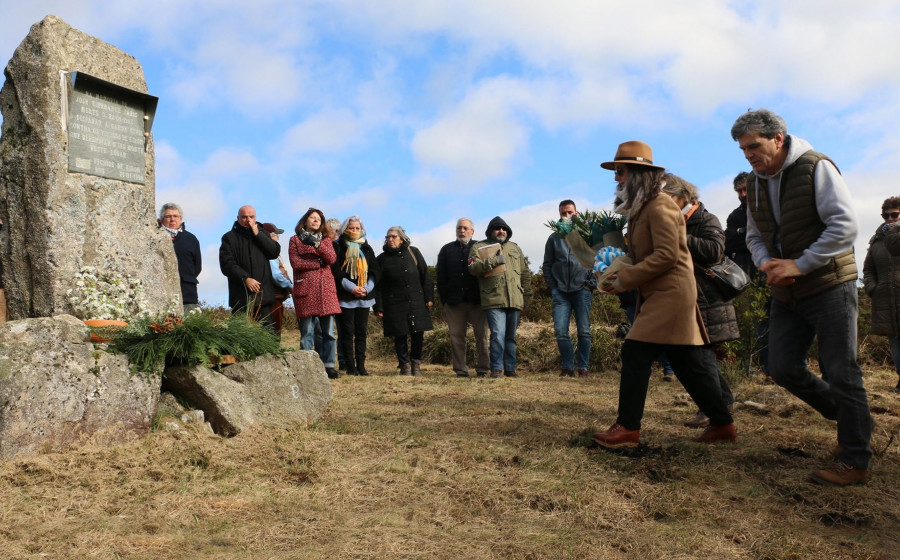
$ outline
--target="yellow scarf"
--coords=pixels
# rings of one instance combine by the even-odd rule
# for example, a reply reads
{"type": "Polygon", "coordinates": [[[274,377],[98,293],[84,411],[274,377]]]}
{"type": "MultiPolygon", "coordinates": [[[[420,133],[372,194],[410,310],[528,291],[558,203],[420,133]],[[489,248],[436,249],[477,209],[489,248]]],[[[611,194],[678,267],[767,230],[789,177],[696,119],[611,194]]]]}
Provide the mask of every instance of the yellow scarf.
{"type": "Polygon", "coordinates": [[[365,242],[365,238],[360,238],[358,233],[353,236],[350,232],[345,232],[343,236],[347,244],[347,249],[344,262],[342,263],[341,270],[347,273],[351,280],[355,280],[358,287],[365,287],[367,280],[368,266],[365,256],[361,251],[361,244],[365,242]]]}

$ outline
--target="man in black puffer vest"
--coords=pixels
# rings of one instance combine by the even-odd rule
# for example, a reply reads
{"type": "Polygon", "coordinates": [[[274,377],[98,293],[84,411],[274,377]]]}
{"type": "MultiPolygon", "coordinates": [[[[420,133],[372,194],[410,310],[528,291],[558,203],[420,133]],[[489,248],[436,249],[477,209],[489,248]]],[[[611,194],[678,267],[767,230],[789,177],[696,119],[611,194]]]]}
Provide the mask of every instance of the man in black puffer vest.
{"type": "Polygon", "coordinates": [[[773,379],[829,419],[837,421],[837,443],[832,466],[812,472],[813,482],[839,486],[865,483],[869,475],[869,464],[872,454],[870,443],[872,420],[857,358],[857,272],[853,247],[859,229],[848,188],[834,163],[801,138],[788,134],[785,120],[767,109],[747,112],[736,120],[730,132],[756,173],[748,183],[747,244],[756,265],[772,288],[772,306],[770,310],[768,369],[773,379]],[[806,362],[809,350],[817,337],[822,378],[810,373],[806,362]]]}

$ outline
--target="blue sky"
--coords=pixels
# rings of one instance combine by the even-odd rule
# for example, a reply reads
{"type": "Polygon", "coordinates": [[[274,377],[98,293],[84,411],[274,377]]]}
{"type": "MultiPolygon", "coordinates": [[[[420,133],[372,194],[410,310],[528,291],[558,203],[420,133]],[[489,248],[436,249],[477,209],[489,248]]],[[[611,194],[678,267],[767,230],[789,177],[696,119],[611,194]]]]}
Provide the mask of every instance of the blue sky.
{"type": "Polygon", "coordinates": [[[453,224],[460,215],[473,218],[479,237],[492,216],[503,216],[536,269],[559,200],[572,197],[582,209],[609,209],[613,190],[612,173],[600,168],[622,141],[639,139],[651,144],[657,162],[701,187],[701,199],[723,222],[736,203],[730,179],[748,166],[728,133],[735,118],[749,108],[768,107],[783,116],[792,132],[835,159],[853,192],[862,229],[856,246],[859,266],[885,197],[900,194],[896,181],[900,167],[900,74],[896,70],[900,54],[900,2],[890,1],[657,1],[399,0],[128,1],[0,1],[0,59],[5,63],[32,26],[48,13],[135,56],[143,66],[150,93],[160,99],[153,130],[157,169],[157,207],[171,200],[184,206],[186,226],[199,237],[205,254],[199,297],[210,303],[224,303],[227,291],[217,261],[219,241],[243,204],[253,204],[261,221],[270,221],[290,232],[308,206],[320,207],[329,218],[360,214],[377,251],[388,226],[403,225],[432,265],[441,245],[453,239],[453,224]]]}

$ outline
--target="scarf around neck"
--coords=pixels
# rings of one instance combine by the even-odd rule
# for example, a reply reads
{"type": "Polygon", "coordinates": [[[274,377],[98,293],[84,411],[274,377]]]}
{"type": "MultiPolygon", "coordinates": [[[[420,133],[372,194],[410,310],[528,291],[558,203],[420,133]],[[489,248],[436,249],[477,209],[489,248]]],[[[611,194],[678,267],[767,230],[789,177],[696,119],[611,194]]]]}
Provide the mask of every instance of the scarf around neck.
{"type": "Polygon", "coordinates": [[[173,240],[176,237],[179,232],[183,231],[183,225],[176,229],[172,229],[167,227],[164,225],[160,224],[162,228],[166,230],[169,233],[173,240]]]}
{"type": "Polygon", "coordinates": [[[367,276],[368,268],[366,259],[364,254],[361,250],[361,245],[366,242],[364,237],[359,237],[352,239],[346,234],[342,236],[347,246],[345,259],[341,266],[341,270],[347,273],[350,279],[355,281],[357,287],[364,287],[367,282],[367,276]]]}

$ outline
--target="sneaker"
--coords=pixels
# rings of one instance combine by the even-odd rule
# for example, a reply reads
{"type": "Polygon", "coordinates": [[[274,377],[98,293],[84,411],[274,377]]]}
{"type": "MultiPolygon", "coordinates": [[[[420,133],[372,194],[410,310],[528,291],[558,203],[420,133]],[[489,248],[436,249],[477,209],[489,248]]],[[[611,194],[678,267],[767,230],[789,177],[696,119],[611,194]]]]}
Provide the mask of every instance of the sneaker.
{"type": "Polygon", "coordinates": [[[673,382],[674,380],[674,374],[671,372],[664,372],[663,376],[662,377],[662,381],[667,382],[673,382]]]}
{"type": "Polygon", "coordinates": [[[732,423],[724,426],[708,426],[701,435],[691,440],[695,442],[707,444],[724,443],[732,443],[737,441],[736,426],[732,423]]]}
{"type": "Polygon", "coordinates": [[[518,378],[519,377],[516,373],[515,371],[505,371],[503,372],[506,377],[514,378],[518,378]]]}
{"type": "Polygon", "coordinates": [[[597,444],[603,447],[612,449],[626,447],[636,447],[639,443],[640,430],[630,430],[619,424],[615,423],[606,431],[594,434],[593,439],[597,444]]]}
{"type": "Polygon", "coordinates": [[[683,425],[690,428],[705,428],[709,426],[710,422],[709,418],[701,411],[698,411],[696,415],[691,419],[684,422],[683,425]]]}
{"type": "Polygon", "coordinates": [[[827,468],[814,471],[810,476],[811,481],[822,485],[839,486],[845,486],[857,484],[864,484],[868,481],[870,474],[869,470],[856,468],[836,461],[834,464],[827,468]]]}
{"type": "Polygon", "coordinates": [[[587,378],[589,375],[589,373],[587,369],[579,369],[578,372],[578,376],[582,378],[587,378]]]}
{"type": "Polygon", "coordinates": [[[476,374],[476,378],[484,378],[487,376],[487,372],[485,371],[478,371],[476,374]]]}
{"type": "Polygon", "coordinates": [[[572,370],[567,369],[563,368],[564,369],[561,369],[560,377],[570,377],[574,376],[574,374],[572,370]]]}
{"type": "Polygon", "coordinates": [[[326,367],[325,370],[327,375],[329,379],[335,379],[340,377],[340,376],[339,372],[332,367],[326,367]]]}
{"type": "Polygon", "coordinates": [[[501,370],[491,370],[490,377],[491,378],[502,378],[503,376],[503,371],[501,370]]]}

